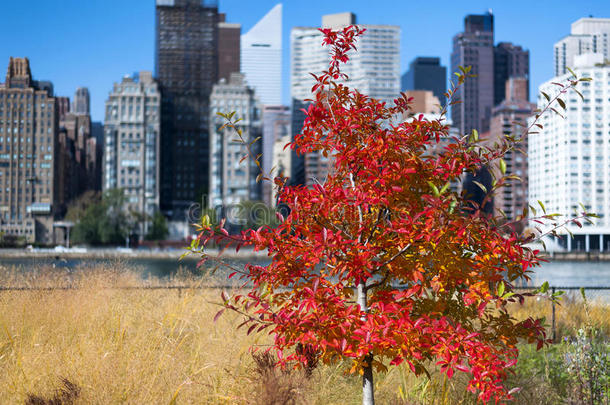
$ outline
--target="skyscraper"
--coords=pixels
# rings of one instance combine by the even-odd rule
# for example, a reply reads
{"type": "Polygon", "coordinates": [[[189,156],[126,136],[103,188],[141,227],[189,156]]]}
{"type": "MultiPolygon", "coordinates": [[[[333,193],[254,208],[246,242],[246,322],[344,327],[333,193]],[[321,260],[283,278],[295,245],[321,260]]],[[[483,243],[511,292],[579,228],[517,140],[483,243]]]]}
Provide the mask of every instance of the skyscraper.
{"type": "Polygon", "coordinates": [[[453,39],[453,51],[451,55],[451,72],[457,72],[459,66],[466,67],[471,65],[471,73],[477,77],[469,78],[454,96],[454,100],[461,103],[452,105],[451,114],[453,125],[463,134],[475,129],[483,133],[489,129],[489,120],[494,102],[494,16],[491,12],[483,15],[467,15],[464,20],[464,31],[455,35],[453,39]]]}
{"type": "Polygon", "coordinates": [[[554,60],[555,76],[559,76],[569,72],[566,68],[573,68],[575,64],[575,57],[585,53],[598,53],[602,55],[602,60],[610,60],[610,18],[582,18],[571,24],[571,34],[563,38],[554,45],[554,60]]]}
{"type": "Polygon", "coordinates": [[[28,58],[10,58],[5,83],[0,86],[0,232],[15,238],[23,238],[29,243],[35,242],[50,243],[53,238],[53,219],[63,209],[58,186],[59,169],[58,161],[59,149],[57,131],[58,120],[57,111],[50,83],[33,81],[28,58]]]}
{"type": "Polygon", "coordinates": [[[219,14],[218,35],[218,78],[221,79],[229,80],[232,72],[240,72],[240,57],[241,49],[240,45],[241,29],[241,24],[229,23],[225,21],[226,15],[222,13],[219,14]]]}
{"type": "MultiPolygon", "coordinates": [[[[577,89],[583,94],[583,100],[572,91],[563,97],[568,112],[565,118],[550,112],[542,116],[538,122],[544,126],[538,132],[529,136],[528,154],[529,164],[529,200],[531,205],[537,205],[539,199],[546,207],[547,212],[562,213],[568,218],[574,218],[577,212],[582,212],[581,204],[589,211],[597,214],[600,218],[591,218],[593,225],[583,221],[582,227],[572,223],[566,224],[573,238],[560,228],[560,238],[554,238],[561,248],[568,250],[593,251],[610,251],[610,147],[610,114],[610,86],[606,83],[610,73],[610,65],[604,62],[602,53],[575,56],[573,67],[579,77],[591,77],[593,81],[579,83],[577,89]]],[[[564,83],[571,75],[568,73],[551,79],[541,85],[539,90],[554,98],[560,88],[553,83],[564,83]]],[[[541,94],[538,98],[538,108],[545,108],[547,101],[541,94]]]]}
{"type": "Polygon", "coordinates": [[[282,3],[275,6],[245,34],[241,38],[241,72],[244,73],[249,86],[253,88],[262,104],[275,105],[281,104],[282,81],[282,3]]]}
{"type": "MultiPolygon", "coordinates": [[[[529,51],[525,50],[521,47],[508,42],[499,42],[494,49],[494,107],[510,97],[505,91],[507,81],[512,77],[526,79],[526,84],[525,88],[526,92],[524,101],[529,100],[529,51]]],[[[519,82],[521,86],[524,83],[519,82]]]]}
{"type": "MultiPolygon", "coordinates": [[[[371,97],[391,103],[400,93],[400,27],[391,25],[375,25],[357,24],[367,30],[364,34],[358,38],[356,43],[357,51],[349,53],[350,61],[342,67],[342,71],[349,76],[347,85],[371,97]]],[[[330,59],[328,46],[322,46],[323,34],[315,27],[294,27],[291,32],[291,97],[301,101],[312,97],[311,88],[315,82],[310,73],[318,74],[327,69],[330,59]]],[[[349,25],[356,24],[356,16],[352,13],[341,13],[322,16],[322,26],[337,29],[349,25]]]]}
{"type": "Polygon", "coordinates": [[[161,97],[157,83],[152,77],[151,72],[140,72],[137,77],[124,77],[120,83],[115,83],[107,99],[104,128],[105,148],[103,170],[103,189],[120,188],[124,190],[130,210],[143,214],[148,219],[141,224],[140,235],[146,234],[152,215],[159,209],[159,191],[160,175],[159,160],[160,144],[159,140],[160,128],[160,109],[161,97]]]}
{"type": "Polygon", "coordinates": [[[80,87],[76,89],[74,100],[74,105],[71,111],[77,114],[85,114],[90,115],[90,96],[88,88],[84,87],[80,87]]]}
{"type": "MultiPolygon", "coordinates": [[[[400,94],[400,27],[392,25],[367,25],[357,24],[367,30],[356,42],[357,52],[350,52],[348,63],[342,66],[342,72],[348,75],[349,79],[344,83],[352,89],[377,99],[390,103],[400,94]]],[[[311,91],[314,81],[310,73],[318,74],[328,69],[330,58],[328,46],[322,46],[323,34],[315,27],[294,27],[291,31],[291,90],[293,123],[292,128],[293,137],[301,131],[304,116],[300,109],[306,108],[304,100],[310,99],[314,96],[311,91]]],[[[307,184],[315,178],[322,182],[331,163],[327,159],[321,156],[298,156],[292,155],[291,183],[307,184]]],[[[322,26],[337,29],[356,24],[356,16],[351,12],[322,16],[322,26]]]]}
{"type": "Polygon", "coordinates": [[[454,94],[454,100],[461,102],[452,106],[451,113],[453,123],[461,133],[469,133],[473,128],[482,133],[488,131],[490,127],[492,108],[505,99],[505,85],[507,80],[512,77],[517,77],[529,79],[529,52],[521,47],[508,42],[501,42],[494,47],[494,17],[490,10],[487,14],[479,15],[467,15],[464,20],[464,31],[455,35],[453,39],[453,50],[451,56],[451,72],[457,72],[460,66],[464,67],[471,66],[470,73],[477,76],[467,79],[463,86],[454,94]]]}
{"type": "Polygon", "coordinates": [[[209,175],[209,96],[218,78],[218,23],[219,19],[217,2],[212,0],[156,0],[156,41],[155,66],[162,93],[161,112],[161,207],[175,219],[185,219],[186,211],[194,202],[201,202],[208,191],[209,175]]]}
{"type": "Polygon", "coordinates": [[[411,90],[430,90],[444,106],[446,100],[445,96],[447,79],[446,74],[446,67],[440,64],[440,58],[436,57],[418,57],[410,63],[408,71],[403,74],[401,81],[401,87],[402,91],[411,90]]]}

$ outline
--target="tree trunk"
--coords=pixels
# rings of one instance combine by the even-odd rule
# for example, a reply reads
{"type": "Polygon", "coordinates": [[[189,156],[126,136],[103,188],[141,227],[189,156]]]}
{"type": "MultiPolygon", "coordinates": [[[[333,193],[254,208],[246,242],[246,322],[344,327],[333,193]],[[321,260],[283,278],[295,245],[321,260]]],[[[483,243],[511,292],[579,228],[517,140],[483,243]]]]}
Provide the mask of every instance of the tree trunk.
{"type": "MultiPolygon", "coordinates": [[[[375,401],[374,400],[373,373],[372,363],[373,357],[372,353],[367,355],[365,359],[367,364],[363,371],[363,378],[362,382],[363,390],[363,398],[362,405],[374,405],[375,401]]],[[[362,282],[357,285],[358,299],[358,303],[363,314],[362,317],[365,321],[368,310],[366,290],[365,287],[365,283],[362,282]]]]}

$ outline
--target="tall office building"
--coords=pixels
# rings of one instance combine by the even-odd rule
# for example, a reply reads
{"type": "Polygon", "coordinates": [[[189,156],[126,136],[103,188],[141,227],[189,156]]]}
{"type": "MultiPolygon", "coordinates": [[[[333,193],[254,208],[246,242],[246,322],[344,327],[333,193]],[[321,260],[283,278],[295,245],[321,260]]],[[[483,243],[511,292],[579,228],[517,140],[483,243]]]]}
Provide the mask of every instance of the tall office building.
{"type": "Polygon", "coordinates": [[[602,55],[603,60],[610,60],[610,18],[582,18],[571,24],[571,33],[554,44],[554,62],[555,76],[559,76],[569,72],[566,68],[573,68],[575,64],[575,57],[582,54],[589,53],[598,53],[602,55]]]}
{"type": "Polygon", "coordinates": [[[489,120],[494,102],[494,18],[491,12],[483,15],[467,15],[464,20],[464,31],[454,36],[453,41],[453,51],[451,55],[451,73],[459,71],[459,66],[465,67],[471,66],[470,73],[477,76],[469,78],[454,96],[454,100],[461,103],[452,105],[451,114],[453,124],[459,129],[460,133],[466,133],[476,128],[480,133],[489,130],[489,120]]]}
{"type": "Polygon", "coordinates": [[[200,203],[208,192],[209,176],[209,98],[214,84],[218,79],[218,23],[219,19],[217,2],[212,0],[156,0],[156,45],[155,60],[156,74],[163,94],[161,106],[161,208],[177,220],[184,220],[188,209],[194,202],[200,203]]]}
{"type": "Polygon", "coordinates": [[[23,238],[28,242],[50,243],[53,239],[53,221],[62,203],[58,191],[58,177],[60,177],[58,162],[57,111],[50,83],[33,80],[28,59],[10,57],[5,83],[0,86],[0,232],[15,238],[23,238]]]}
{"type": "Polygon", "coordinates": [[[88,88],[84,87],[78,87],[75,93],[74,100],[74,105],[72,111],[77,114],[83,114],[90,115],[90,96],[88,88]]]}
{"type": "MultiPolygon", "coordinates": [[[[290,177],[291,163],[291,148],[284,148],[291,141],[291,118],[290,107],[281,105],[275,106],[265,105],[262,111],[263,132],[262,143],[262,162],[263,170],[266,174],[271,173],[273,178],[277,176],[284,177],[290,177]]],[[[262,185],[262,200],[268,205],[275,205],[276,201],[276,195],[274,191],[274,183],[265,180],[262,185]]]]}
{"type": "MultiPolygon", "coordinates": [[[[366,28],[366,32],[356,40],[357,51],[349,54],[350,59],[347,64],[342,65],[342,72],[348,75],[349,79],[344,82],[352,89],[390,104],[400,94],[400,27],[391,25],[367,25],[357,24],[361,27],[366,28]]],[[[328,46],[322,46],[323,34],[315,27],[294,27],[291,31],[291,89],[293,125],[292,132],[293,137],[301,131],[304,116],[300,109],[306,108],[304,100],[310,99],[314,96],[311,91],[314,81],[310,73],[318,74],[328,69],[330,58],[328,46]]],[[[316,180],[323,181],[331,162],[323,156],[292,156],[291,183],[308,184],[316,180]]],[[[322,16],[322,27],[339,29],[356,23],[356,16],[351,12],[322,16]]]]}
{"type": "Polygon", "coordinates": [[[229,82],[222,80],[214,86],[211,97],[210,126],[210,194],[208,203],[210,207],[226,207],[249,200],[253,201],[261,199],[261,183],[255,180],[260,171],[254,161],[261,149],[261,144],[260,140],[250,145],[250,151],[252,155],[242,160],[248,153],[247,144],[261,136],[261,110],[254,90],[248,86],[242,73],[232,73],[229,82]],[[228,127],[222,128],[226,123],[225,119],[217,115],[217,112],[235,111],[237,117],[241,119],[235,126],[242,131],[243,143],[233,129],[228,127]]]}
{"type": "Polygon", "coordinates": [[[455,93],[454,100],[461,103],[452,106],[451,113],[453,123],[459,129],[460,133],[467,133],[474,129],[482,133],[489,131],[492,108],[504,100],[505,96],[504,90],[506,81],[511,77],[529,78],[529,51],[506,41],[494,46],[494,17],[490,10],[487,14],[479,15],[467,15],[464,20],[464,31],[455,35],[453,39],[453,50],[451,56],[451,72],[459,72],[459,66],[465,67],[471,66],[470,73],[477,76],[467,79],[463,86],[455,93]]]}
{"type": "MultiPolygon", "coordinates": [[[[503,211],[509,221],[514,221],[518,215],[522,215],[523,211],[528,205],[528,174],[527,155],[528,141],[523,132],[527,125],[527,120],[533,113],[536,106],[528,101],[528,78],[511,77],[505,84],[505,90],[506,98],[492,110],[492,114],[489,139],[492,143],[501,141],[507,136],[520,137],[521,141],[517,143],[515,148],[507,152],[504,157],[507,176],[515,175],[522,180],[510,179],[506,182],[506,186],[499,189],[494,195],[494,209],[503,211]]],[[[495,172],[496,178],[501,176],[501,172],[495,172]]]]}
{"type": "Polygon", "coordinates": [[[218,33],[218,78],[228,80],[230,79],[230,74],[234,72],[240,72],[240,58],[241,48],[240,44],[241,30],[241,25],[236,23],[229,23],[225,21],[226,17],[224,13],[219,14],[218,33]]]}
{"type": "Polygon", "coordinates": [[[160,151],[160,115],[161,97],[158,84],[152,77],[151,72],[142,71],[135,77],[124,77],[120,83],[115,83],[107,99],[104,128],[105,144],[103,171],[103,189],[120,188],[124,190],[130,210],[143,214],[148,220],[141,224],[140,235],[144,235],[148,230],[150,219],[159,208],[160,195],[159,191],[160,179],[159,157],[160,151]]]}
{"type": "Polygon", "coordinates": [[[444,105],[447,100],[445,96],[447,80],[446,67],[440,64],[440,58],[436,57],[418,57],[409,64],[409,70],[402,75],[401,84],[402,91],[411,90],[430,90],[438,100],[444,105]]]}
{"type": "MultiPolygon", "coordinates": [[[[601,218],[595,218],[592,225],[583,221],[582,228],[574,224],[566,225],[575,237],[573,239],[564,233],[557,241],[561,247],[568,250],[603,251],[610,251],[610,130],[610,84],[610,65],[603,63],[603,54],[582,54],[574,58],[574,69],[579,76],[592,78],[592,82],[581,82],[577,88],[583,94],[583,100],[573,92],[564,96],[567,112],[565,119],[551,112],[542,116],[538,122],[544,126],[538,133],[530,135],[528,148],[529,168],[529,200],[531,205],[537,205],[538,199],[545,204],[547,212],[559,213],[573,217],[575,212],[582,212],[581,202],[588,211],[597,213],[601,218]]],[[[563,83],[570,77],[569,73],[551,79],[541,85],[539,90],[553,97],[559,89],[553,82],[563,83]]],[[[538,108],[544,108],[548,101],[540,95],[538,99],[538,108]]]]}
{"type": "Polygon", "coordinates": [[[282,81],[282,3],[275,6],[245,34],[241,38],[241,72],[244,73],[249,86],[253,88],[262,104],[275,105],[281,104],[282,81]]]}
{"type": "MultiPolygon", "coordinates": [[[[356,43],[357,51],[349,54],[350,59],[348,63],[342,66],[342,71],[350,77],[345,84],[362,93],[374,98],[391,103],[400,93],[400,27],[391,25],[375,25],[357,24],[367,30],[364,34],[358,38],[356,43]]],[[[318,74],[328,69],[330,59],[328,46],[322,46],[323,34],[315,27],[294,27],[291,31],[291,97],[301,101],[312,97],[311,89],[315,81],[310,73],[318,74]]],[[[337,29],[349,25],[356,24],[356,16],[352,13],[341,13],[322,16],[322,26],[337,29]]]]}

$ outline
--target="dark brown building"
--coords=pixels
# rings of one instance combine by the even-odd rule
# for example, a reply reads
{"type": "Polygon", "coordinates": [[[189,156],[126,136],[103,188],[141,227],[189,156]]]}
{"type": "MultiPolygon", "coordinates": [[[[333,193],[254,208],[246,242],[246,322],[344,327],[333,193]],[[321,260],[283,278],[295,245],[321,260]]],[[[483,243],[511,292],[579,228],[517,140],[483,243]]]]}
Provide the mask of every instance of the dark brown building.
{"type": "Polygon", "coordinates": [[[6,236],[21,237],[29,243],[37,242],[48,243],[52,242],[53,222],[54,218],[62,204],[58,190],[58,138],[57,133],[58,113],[51,83],[32,80],[28,58],[10,58],[5,83],[0,86],[0,231],[6,236]]]}
{"type": "Polygon", "coordinates": [[[511,77],[529,78],[529,52],[521,47],[507,42],[502,42],[494,47],[494,16],[491,12],[481,15],[469,15],[464,18],[464,32],[458,33],[453,39],[453,51],[451,55],[451,66],[452,72],[459,72],[459,66],[465,67],[471,66],[470,73],[477,76],[468,79],[455,95],[455,100],[462,102],[452,106],[451,117],[454,125],[463,135],[475,129],[481,133],[489,131],[492,109],[505,99],[505,83],[511,77]]]}
{"type": "Polygon", "coordinates": [[[219,80],[224,78],[227,83],[230,79],[231,72],[232,73],[240,72],[240,54],[241,24],[229,23],[225,22],[225,14],[219,14],[218,35],[218,70],[219,80]]]}
{"type": "MultiPolygon", "coordinates": [[[[501,141],[504,137],[509,136],[520,137],[521,141],[516,144],[516,148],[508,152],[504,158],[506,165],[506,175],[516,175],[522,180],[509,180],[506,187],[500,188],[494,195],[494,206],[495,210],[501,209],[506,215],[509,221],[514,220],[517,216],[522,214],[523,210],[528,205],[528,162],[527,157],[528,141],[523,132],[527,125],[527,119],[534,113],[535,105],[527,100],[528,88],[528,78],[510,78],[505,84],[506,99],[493,109],[489,141],[493,143],[501,141]]],[[[496,177],[502,176],[496,168],[494,173],[496,177]]]]}
{"type": "Polygon", "coordinates": [[[161,139],[161,208],[172,218],[180,220],[185,218],[187,211],[193,203],[205,201],[204,197],[208,194],[209,174],[209,98],[213,86],[218,80],[218,42],[219,18],[217,2],[207,0],[156,0],[156,50],[155,55],[156,75],[160,84],[162,94],[161,139]]]}

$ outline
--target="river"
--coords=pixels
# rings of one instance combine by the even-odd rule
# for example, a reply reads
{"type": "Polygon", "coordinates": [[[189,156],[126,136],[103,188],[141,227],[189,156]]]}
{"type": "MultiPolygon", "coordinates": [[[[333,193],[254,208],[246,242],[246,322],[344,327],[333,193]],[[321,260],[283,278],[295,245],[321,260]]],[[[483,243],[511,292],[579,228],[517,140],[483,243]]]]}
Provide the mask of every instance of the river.
{"type": "MultiPolygon", "coordinates": [[[[16,266],[26,271],[42,266],[53,266],[63,268],[87,267],[119,260],[124,263],[127,267],[132,268],[141,273],[143,277],[167,277],[177,272],[180,266],[191,271],[195,271],[196,265],[196,258],[192,257],[179,261],[175,258],[130,257],[117,259],[89,258],[34,257],[8,257],[0,258],[0,265],[7,266],[16,266]]],[[[593,287],[605,286],[610,288],[610,262],[600,261],[550,261],[535,269],[530,285],[539,285],[548,280],[550,286],[573,287],[578,287],[582,286],[593,287]]],[[[228,272],[220,269],[215,276],[220,279],[226,276],[228,272]]],[[[246,263],[246,260],[233,259],[234,264],[242,266],[246,263]]],[[[261,263],[260,259],[256,259],[261,263]]]]}

